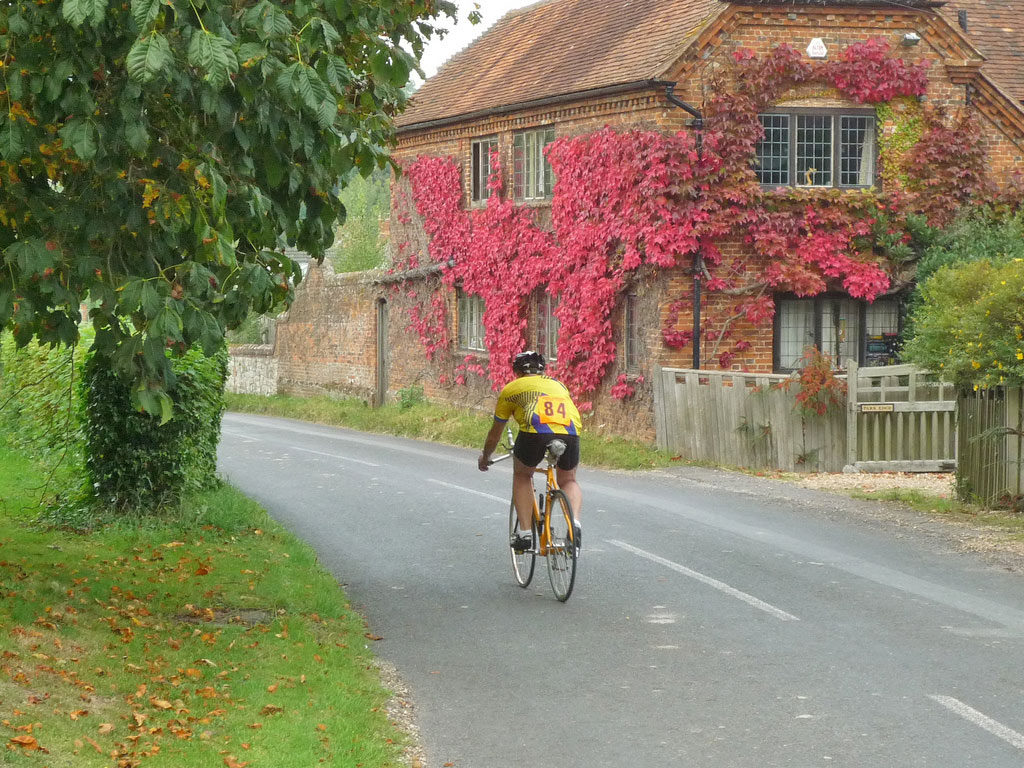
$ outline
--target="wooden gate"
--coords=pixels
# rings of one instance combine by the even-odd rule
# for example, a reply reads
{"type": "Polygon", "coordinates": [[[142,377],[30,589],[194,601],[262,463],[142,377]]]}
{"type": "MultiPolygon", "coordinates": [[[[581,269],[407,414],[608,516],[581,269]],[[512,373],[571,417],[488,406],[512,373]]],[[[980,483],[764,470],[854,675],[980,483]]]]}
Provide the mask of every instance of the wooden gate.
{"type": "Polygon", "coordinates": [[[1024,493],[1024,388],[1018,387],[1009,388],[997,387],[991,389],[960,393],[958,404],[959,475],[965,491],[988,507],[1007,507],[1020,504],[1024,493]]]}
{"type": "Polygon", "coordinates": [[[848,466],[856,470],[872,472],[893,471],[918,472],[952,471],[956,466],[957,438],[955,424],[956,395],[953,385],[939,380],[937,375],[910,365],[875,367],[859,367],[854,360],[848,360],[847,456],[848,466]]]}

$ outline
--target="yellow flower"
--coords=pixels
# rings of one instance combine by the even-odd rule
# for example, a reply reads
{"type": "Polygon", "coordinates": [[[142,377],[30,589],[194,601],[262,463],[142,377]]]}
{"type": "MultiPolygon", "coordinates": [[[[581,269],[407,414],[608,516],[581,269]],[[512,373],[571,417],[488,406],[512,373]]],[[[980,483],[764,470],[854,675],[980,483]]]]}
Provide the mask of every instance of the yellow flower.
{"type": "Polygon", "coordinates": [[[1018,349],[1016,353],[1016,358],[1019,360],[1024,360],[1024,352],[1021,351],[1023,350],[1018,349]]]}
{"type": "Polygon", "coordinates": [[[981,365],[978,361],[972,361],[972,366],[974,369],[978,369],[982,366],[981,365]]]}

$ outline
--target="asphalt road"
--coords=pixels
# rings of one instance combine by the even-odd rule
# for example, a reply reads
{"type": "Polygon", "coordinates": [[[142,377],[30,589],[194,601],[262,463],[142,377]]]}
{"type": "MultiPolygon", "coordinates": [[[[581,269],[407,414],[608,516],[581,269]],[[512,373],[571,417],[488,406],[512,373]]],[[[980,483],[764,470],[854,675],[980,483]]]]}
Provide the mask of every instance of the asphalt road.
{"type": "Polygon", "coordinates": [[[506,545],[510,466],[479,473],[473,451],[270,418],[229,414],[225,417],[219,463],[224,475],[312,545],[381,638],[374,652],[395,665],[412,692],[429,768],[554,768],[771,767],[778,766],[998,768],[1024,766],[1024,576],[996,568],[980,556],[956,552],[920,535],[825,512],[826,495],[754,492],[742,479],[709,482],[671,472],[629,473],[582,469],[584,548],[574,594],[565,605],[554,600],[540,559],[533,585],[524,591],[513,582],[506,545]]]}

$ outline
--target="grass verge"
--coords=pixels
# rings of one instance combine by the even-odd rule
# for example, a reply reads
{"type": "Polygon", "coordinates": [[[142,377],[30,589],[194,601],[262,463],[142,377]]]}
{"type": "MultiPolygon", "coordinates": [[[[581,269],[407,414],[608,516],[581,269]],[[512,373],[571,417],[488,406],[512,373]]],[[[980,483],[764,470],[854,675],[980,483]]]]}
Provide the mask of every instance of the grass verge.
{"type": "MultiPolygon", "coordinates": [[[[227,393],[227,408],[232,411],[277,416],[371,432],[389,434],[479,449],[492,422],[491,414],[429,403],[415,398],[406,404],[389,404],[379,408],[371,408],[362,401],[354,399],[339,399],[323,396],[313,397],[244,395],[227,393]]],[[[680,463],[668,452],[654,448],[643,442],[585,432],[581,444],[581,463],[586,466],[633,470],[668,466],[680,463]]]]}
{"type": "Polygon", "coordinates": [[[939,515],[953,521],[977,527],[997,529],[1007,534],[1014,540],[1024,540],[1024,517],[1011,511],[986,509],[976,504],[941,497],[915,490],[897,489],[887,489],[869,492],[857,491],[850,494],[854,498],[895,502],[901,503],[921,512],[939,515]]]}
{"type": "Polygon", "coordinates": [[[373,663],[366,626],[310,549],[273,522],[260,507],[227,486],[192,498],[174,519],[119,521],[84,536],[32,526],[46,472],[16,452],[0,446],[0,764],[29,768],[108,767],[192,768],[260,766],[303,768],[319,765],[372,768],[401,765],[402,736],[388,719],[384,706],[388,696],[373,663]]]}

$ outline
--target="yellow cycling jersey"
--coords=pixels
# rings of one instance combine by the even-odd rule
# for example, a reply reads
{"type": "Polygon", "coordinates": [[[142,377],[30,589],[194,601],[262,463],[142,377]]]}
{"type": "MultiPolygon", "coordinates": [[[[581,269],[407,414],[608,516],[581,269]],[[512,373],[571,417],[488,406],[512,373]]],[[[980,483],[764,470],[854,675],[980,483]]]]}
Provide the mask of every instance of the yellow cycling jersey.
{"type": "Polygon", "coordinates": [[[564,385],[554,379],[539,375],[526,375],[513,380],[503,388],[499,395],[494,416],[497,421],[505,422],[513,416],[520,426],[520,430],[529,433],[578,435],[581,430],[581,417],[564,385]]]}

